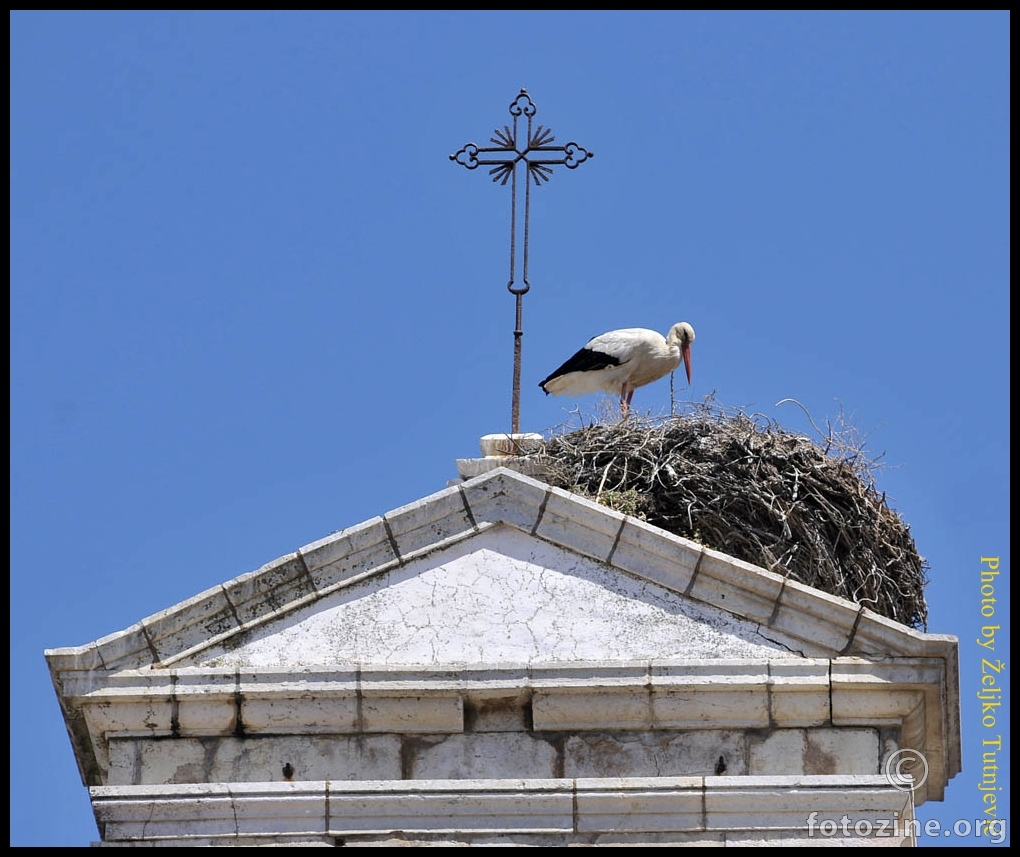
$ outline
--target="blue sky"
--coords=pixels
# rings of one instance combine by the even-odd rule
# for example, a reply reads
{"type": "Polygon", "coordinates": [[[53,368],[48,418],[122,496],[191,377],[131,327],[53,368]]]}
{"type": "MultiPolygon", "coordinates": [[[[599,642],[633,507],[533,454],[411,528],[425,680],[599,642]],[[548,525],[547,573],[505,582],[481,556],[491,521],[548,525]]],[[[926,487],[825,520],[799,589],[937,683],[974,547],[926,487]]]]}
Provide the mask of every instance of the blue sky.
{"type": "MultiPolygon", "coordinates": [[[[1009,13],[361,12],[11,12],[10,277],[11,356],[11,845],[86,845],[98,836],[43,658],[43,649],[85,644],[322,537],[445,488],[459,458],[477,457],[479,436],[510,430],[514,300],[507,290],[510,190],[448,160],[467,141],[486,145],[522,86],[537,105],[536,122],[595,153],[575,171],[560,167],[531,197],[529,292],[524,298],[520,430],[549,433],[599,404],[544,396],[537,383],[594,334],[617,327],[694,324],[693,383],[681,396],[759,412],[798,433],[812,431],[795,397],[819,424],[846,414],[884,465],[876,477],[930,565],[929,631],[959,636],[965,769],[918,816],[943,824],[980,817],[980,626],[980,557],[1000,557],[994,622],[1001,627],[996,657],[1009,662],[1009,13]]],[[[636,392],[633,409],[657,414],[670,406],[665,379],[636,392]]],[[[1009,815],[1008,752],[1000,769],[1000,815],[1009,815]]],[[[929,845],[986,844],[987,840],[936,837],[929,845]]],[[[996,728],[1008,742],[1008,712],[996,728]]]]}

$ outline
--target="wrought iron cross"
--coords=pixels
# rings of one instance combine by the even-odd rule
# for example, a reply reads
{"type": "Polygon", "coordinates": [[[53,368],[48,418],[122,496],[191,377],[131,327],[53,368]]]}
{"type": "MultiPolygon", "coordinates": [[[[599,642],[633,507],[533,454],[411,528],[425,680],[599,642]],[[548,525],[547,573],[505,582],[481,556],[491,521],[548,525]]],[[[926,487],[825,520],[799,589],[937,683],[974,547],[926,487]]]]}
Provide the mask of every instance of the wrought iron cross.
{"type": "Polygon", "coordinates": [[[572,170],[595,154],[572,142],[559,146],[550,145],[555,139],[550,130],[539,125],[534,129],[532,121],[537,108],[523,87],[510,106],[509,111],[513,118],[513,125],[497,129],[490,141],[497,145],[490,147],[481,147],[469,142],[449,158],[472,170],[481,165],[492,167],[489,171],[493,181],[505,185],[511,179],[511,219],[509,280],[506,288],[516,297],[516,324],[514,332],[514,360],[512,414],[512,433],[519,433],[520,389],[522,331],[522,298],[530,288],[528,265],[530,190],[529,175],[537,186],[551,177],[553,165],[561,164],[572,170]],[[526,167],[523,227],[522,286],[515,285],[516,241],[518,215],[517,210],[517,167],[520,162],[526,167]],[[519,136],[518,121],[522,115],[527,117],[527,132],[522,142],[519,136]]]}

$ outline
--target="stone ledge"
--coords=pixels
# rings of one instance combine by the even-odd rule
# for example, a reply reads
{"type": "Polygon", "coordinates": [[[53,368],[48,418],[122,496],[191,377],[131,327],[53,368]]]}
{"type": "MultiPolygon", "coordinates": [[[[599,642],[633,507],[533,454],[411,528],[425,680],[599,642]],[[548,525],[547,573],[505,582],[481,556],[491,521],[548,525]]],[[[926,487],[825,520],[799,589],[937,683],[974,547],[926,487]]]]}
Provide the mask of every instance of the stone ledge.
{"type": "MultiPolygon", "coordinates": [[[[517,780],[457,780],[261,783],[94,787],[90,790],[96,817],[107,841],[210,840],[224,844],[243,838],[348,836],[397,834],[401,841],[410,835],[442,835],[455,842],[480,834],[612,834],[621,845],[647,836],[696,833],[733,834],[746,839],[785,831],[800,839],[807,838],[809,816],[819,825],[847,816],[854,821],[908,820],[914,817],[910,794],[892,788],[882,776],[783,776],[777,777],[697,777],[517,780]]],[[[900,836],[901,844],[914,844],[909,836],[900,836]]]]}
{"type": "Polygon", "coordinates": [[[244,676],[225,670],[136,671],[104,676],[79,676],[64,687],[67,700],[79,711],[99,768],[85,778],[94,785],[106,780],[108,740],[118,737],[208,737],[234,734],[240,720],[248,735],[425,733],[454,734],[464,731],[464,701],[505,697],[510,691],[528,698],[533,730],[546,732],[645,729],[761,728],[842,727],[901,727],[903,744],[926,754],[932,773],[917,797],[919,803],[932,796],[940,800],[952,761],[942,743],[927,744],[943,734],[930,720],[940,712],[939,660],[892,659],[878,663],[855,658],[833,660],[657,661],[606,665],[557,664],[419,672],[405,667],[364,666],[360,669],[314,669],[244,676]]]}

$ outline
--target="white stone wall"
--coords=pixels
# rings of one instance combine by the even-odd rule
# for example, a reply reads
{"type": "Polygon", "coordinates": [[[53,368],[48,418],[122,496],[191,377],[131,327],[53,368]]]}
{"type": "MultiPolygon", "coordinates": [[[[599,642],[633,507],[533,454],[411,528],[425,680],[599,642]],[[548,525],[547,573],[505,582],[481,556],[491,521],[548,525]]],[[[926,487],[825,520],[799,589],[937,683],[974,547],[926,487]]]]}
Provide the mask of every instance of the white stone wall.
{"type": "Polygon", "coordinates": [[[289,766],[290,780],[328,780],[333,781],[467,779],[533,779],[606,777],[832,775],[876,775],[881,772],[880,735],[876,728],[820,728],[760,730],[653,730],[546,733],[494,731],[453,734],[291,735],[152,739],[138,736],[112,739],[108,785],[285,782],[284,766],[289,766]]]}

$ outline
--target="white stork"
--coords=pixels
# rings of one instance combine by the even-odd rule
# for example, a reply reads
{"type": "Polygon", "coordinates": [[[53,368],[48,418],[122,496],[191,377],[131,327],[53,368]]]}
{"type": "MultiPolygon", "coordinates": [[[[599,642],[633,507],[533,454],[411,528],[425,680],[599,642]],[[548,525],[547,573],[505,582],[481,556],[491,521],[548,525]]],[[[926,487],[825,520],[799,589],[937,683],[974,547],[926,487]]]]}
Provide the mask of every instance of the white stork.
{"type": "Polygon", "coordinates": [[[689,385],[691,381],[691,344],[696,336],[691,324],[680,322],[671,327],[666,337],[655,331],[642,328],[629,328],[610,331],[596,336],[539,384],[546,394],[579,396],[602,391],[619,394],[622,418],[627,418],[634,390],[659,379],[675,369],[683,359],[689,385]]]}

